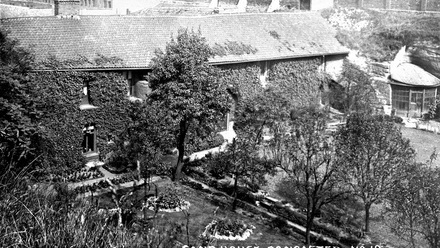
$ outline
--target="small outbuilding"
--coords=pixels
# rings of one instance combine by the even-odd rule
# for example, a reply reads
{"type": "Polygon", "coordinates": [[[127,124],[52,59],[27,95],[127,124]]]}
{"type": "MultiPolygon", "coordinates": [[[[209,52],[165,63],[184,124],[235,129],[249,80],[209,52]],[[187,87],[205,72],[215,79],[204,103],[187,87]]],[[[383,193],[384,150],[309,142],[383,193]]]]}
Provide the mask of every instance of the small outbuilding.
{"type": "Polygon", "coordinates": [[[420,117],[429,111],[429,107],[434,103],[437,96],[440,85],[440,79],[435,76],[421,67],[410,62],[410,56],[406,53],[405,48],[403,48],[396,56],[395,60],[391,63],[390,70],[391,100],[393,109],[397,115],[404,117],[420,117]]]}

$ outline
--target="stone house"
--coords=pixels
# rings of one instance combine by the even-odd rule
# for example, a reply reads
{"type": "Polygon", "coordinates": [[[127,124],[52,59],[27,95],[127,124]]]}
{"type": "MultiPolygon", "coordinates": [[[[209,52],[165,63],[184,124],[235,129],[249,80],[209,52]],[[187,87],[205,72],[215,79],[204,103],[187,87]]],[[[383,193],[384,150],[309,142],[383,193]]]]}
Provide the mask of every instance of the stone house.
{"type": "MultiPolygon", "coordinates": [[[[125,80],[126,99],[141,99],[146,97],[149,91],[148,83],[144,78],[150,70],[150,61],[155,55],[155,49],[163,49],[180,28],[198,29],[217,54],[210,60],[211,64],[226,70],[245,69],[255,74],[250,76],[259,81],[263,86],[272,83],[273,78],[277,78],[278,68],[282,65],[294,71],[284,75],[283,82],[288,84],[296,69],[290,65],[301,67],[301,63],[312,62],[314,70],[303,72],[311,74],[325,72],[336,80],[342,68],[342,63],[348,52],[335,38],[335,32],[330,26],[317,12],[291,12],[289,13],[263,13],[223,15],[189,16],[65,16],[1,19],[1,25],[8,33],[10,38],[16,39],[20,45],[32,49],[37,63],[53,59],[66,62],[55,70],[60,71],[86,71],[121,74],[125,80]]],[[[94,123],[81,123],[73,129],[83,133],[82,151],[90,157],[96,156],[102,145],[96,143],[98,132],[108,123],[102,122],[98,128],[94,123]]],[[[295,85],[297,93],[292,93],[292,98],[297,98],[300,103],[303,97],[318,102],[319,85],[311,85],[307,91],[301,91],[301,80],[291,81],[295,85]]],[[[84,95],[78,108],[85,113],[100,107],[90,103],[88,84],[84,83],[83,87],[76,89],[84,95]]],[[[56,69],[40,64],[36,71],[50,71],[56,69]]],[[[224,129],[230,131],[230,117],[224,129]]],[[[229,135],[223,131],[224,137],[229,135]]]]}

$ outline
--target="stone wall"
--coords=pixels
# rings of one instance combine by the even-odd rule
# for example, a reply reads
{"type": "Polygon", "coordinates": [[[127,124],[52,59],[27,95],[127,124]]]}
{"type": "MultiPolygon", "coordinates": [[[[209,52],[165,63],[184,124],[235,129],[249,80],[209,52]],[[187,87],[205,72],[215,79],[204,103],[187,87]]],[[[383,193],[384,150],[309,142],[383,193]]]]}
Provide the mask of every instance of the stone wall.
{"type": "Polygon", "coordinates": [[[440,11],[440,0],[335,0],[335,6],[339,7],[358,8],[375,8],[382,9],[399,10],[422,11],[440,11]]]}

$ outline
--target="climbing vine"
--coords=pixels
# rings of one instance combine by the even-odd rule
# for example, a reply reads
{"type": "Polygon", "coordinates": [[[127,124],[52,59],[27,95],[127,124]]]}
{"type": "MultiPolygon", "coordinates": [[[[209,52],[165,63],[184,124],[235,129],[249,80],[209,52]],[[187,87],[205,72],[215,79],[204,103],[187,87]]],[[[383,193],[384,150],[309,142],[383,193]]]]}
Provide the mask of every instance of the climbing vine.
{"type": "Polygon", "coordinates": [[[258,63],[253,63],[225,66],[221,67],[221,79],[224,84],[228,85],[232,93],[237,96],[238,100],[235,110],[234,119],[239,122],[249,118],[249,114],[255,114],[259,112],[267,117],[280,118],[285,118],[288,112],[297,107],[307,107],[319,104],[320,94],[320,87],[329,79],[318,71],[321,63],[320,58],[303,58],[305,59],[287,60],[272,62],[268,62],[267,82],[267,86],[263,88],[260,78],[262,71],[262,65],[258,63]]]}
{"type": "Polygon", "coordinates": [[[251,45],[243,43],[244,42],[230,41],[229,40],[221,44],[215,43],[215,44],[212,48],[214,55],[221,56],[219,57],[230,55],[254,54],[259,50],[251,45]]]}
{"type": "Polygon", "coordinates": [[[33,89],[31,93],[37,104],[37,106],[44,114],[40,125],[43,126],[51,141],[51,145],[54,151],[53,162],[60,167],[75,167],[81,165],[81,143],[83,139],[82,131],[85,124],[95,123],[98,152],[104,156],[108,150],[107,146],[108,138],[119,134],[123,129],[128,120],[128,110],[130,105],[126,98],[126,83],[122,75],[115,73],[71,71],[40,71],[31,74],[32,79],[33,89]],[[80,110],[81,99],[83,94],[83,85],[85,81],[89,81],[89,91],[91,104],[97,107],[96,109],[80,110]]]}
{"type": "Polygon", "coordinates": [[[255,63],[251,63],[247,64],[239,64],[231,66],[225,66],[221,67],[220,81],[221,79],[224,85],[225,83],[231,92],[237,99],[236,105],[234,111],[233,120],[234,120],[245,113],[246,103],[247,103],[246,99],[251,99],[264,90],[260,82],[260,66],[255,63]]]}
{"type": "Polygon", "coordinates": [[[327,79],[325,75],[319,72],[319,67],[321,63],[320,57],[312,59],[308,58],[298,59],[291,61],[282,61],[273,63],[269,71],[268,76],[269,87],[280,94],[288,97],[291,107],[304,107],[319,104],[320,94],[320,88],[327,79]]]}

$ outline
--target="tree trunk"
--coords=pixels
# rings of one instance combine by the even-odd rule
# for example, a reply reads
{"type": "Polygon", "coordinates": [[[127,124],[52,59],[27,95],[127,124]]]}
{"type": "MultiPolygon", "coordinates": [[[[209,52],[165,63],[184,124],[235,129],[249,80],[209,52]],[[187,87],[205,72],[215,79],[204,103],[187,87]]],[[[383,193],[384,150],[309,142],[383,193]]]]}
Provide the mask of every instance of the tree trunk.
{"type": "Polygon", "coordinates": [[[311,243],[310,234],[313,223],[314,212],[311,205],[310,200],[309,198],[307,201],[307,210],[306,231],[305,235],[306,241],[306,245],[309,246],[310,246],[311,243]]]}
{"type": "Polygon", "coordinates": [[[371,203],[366,203],[365,206],[365,234],[368,234],[369,232],[369,227],[370,211],[371,203]]]}
{"type": "Polygon", "coordinates": [[[414,219],[413,215],[411,213],[410,218],[410,240],[412,247],[412,248],[416,248],[415,241],[414,225],[413,221],[414,219]]]}
{"type": "Polygon", "coordinates": [[[310,234],[313,222],[313,218],[311,221],[307,220],[306,227],[306,231],[305,235],[306,241],[306,246],[310,246],[311,242],[310,234]]]}
{"type": "Polygon", "coordinates": [[[183,167],[183,156],[184,148],[178,148],[178,152],[179,152],[177,164],[175,169],[173,175],[172,181],[179,181],[181,176],[181,172],[183,167]]]}
{"type": "Polygon", "coordinates": [[[234,190],[234,198],[232,206],[232,211],[235,211],[236,209],[237,204],[238,188],[238,178],[236,173],[235,175],[234,190]]]}
{"type": "Polygon", "coordinates": [[[181,172],[183,167],[183,159],[185,147],[184,145],[186,133],[187,131],[187,123],[185,119],[184,119],[180,121],[180,127],[179,134],[177,142],[178,156],[177,164],[175,169],[173,175],[172,181],[179,181],[181,176],[181,172]]]}

